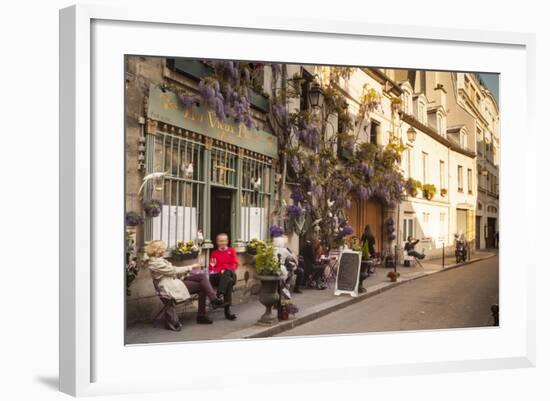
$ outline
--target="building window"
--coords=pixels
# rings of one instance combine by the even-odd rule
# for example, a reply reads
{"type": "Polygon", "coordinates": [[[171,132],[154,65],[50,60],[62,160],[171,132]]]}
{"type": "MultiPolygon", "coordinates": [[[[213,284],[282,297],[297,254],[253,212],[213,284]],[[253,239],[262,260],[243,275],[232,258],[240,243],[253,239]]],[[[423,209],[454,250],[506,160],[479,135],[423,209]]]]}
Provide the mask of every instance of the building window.
{"type": "Polygon", "coordinates": [[[442,118],[442,116],[438,113],[436,116],[436,118],[437,132],[441,135],[443,135],[442,118]]]}
{"type": "Polygon", "coordinates": [[[446,172],[445,161],[441,160],[439,165],[440,167],[440,188],[442,189],[446,189],[446,172]]]}
{"type": "Polygon", "coordinates": [[[302,80],[300,94],[300,110],[309,110],[309,102],[308,95],[309,89],[314,78],[312,74],[311,74],[306,70],[302,68],[302,80]]]}
{"type": "Polygon", "coordinates": [[[473,181],[472,169],[468,169],[467,172],[467,177],[468,193],[471,194],[473,193],[473,186],[472,179],[473,181]]]}
{"type": "Polygon", "coordinates": [[[205,178],[203,174],[204,154],[204,148],[202,144],[163,132],[157,132],[154,139],[152,159],[154,160],[151,172],[169,172],[164,178],[146,184],[145,193],[150,199],[159,199],[162,203],[161,213],[150,221],[146,232],[145,241],[159,239],[164,241],[169,249],[174,247],[178,241],[187,241],[194,240],[199,227],[203,211],[203,190],[205,183],[205,178]]]}
{"type": "Polygon", "coordinates": [[[369,133],[369,142],[372,144],[378,144],[378,136],[380,129],[380,125],[377,121],[371,120],[370,124],[369,133]]]}
{"type": "Polygon", "coordinates": [[[219,232],[226,232],[232,241],[248,241],[254,238],[266,239],[268,235],[267,225],[273,189],[272,166],[271,159],[260,155],[256,157],[245,153],[240,159],[237,150],[214,146],[208,150],[200,140],[186,138],[159,130],[147,146],[146,153],[149,162],[146,168],[147,175],[154,172],[169,172],[157,181],[148,181],[144,189],[144,198],[159,199],[163,204],[159,216],[146,219],[144,230],[144,241],[159,239],[164,241],[169,249],[174,248],[178,242],[194,240],[199,229],[203,230],[206,239],[214,239],[219,232]]]}
{"type": "Polygon", "coordinates": [[[424,152],[422,152],[422,175],[423,183],[426,184],[429,182],[429,157],[428,153],[424,152]]]}
{"type": "Polygon", "coordinates": [[[409,108],[410,94],[406,90],[404,91],[403,92],[403,111],[408,114],[409,114],[409,108]]]}
{"type": "Polygon", "coordinates": [[[413,175],[412,166],[412,151],[409,147],[404,151],[403,156],[403,166],[405,174],[405,178],[409,178],[413,175]]]}
{"type": "Polygon", "coordinates": [[[424,103],[418,101],[418,112],[417,110],[418,116],[417,115],[418,120],[422,123],[425,123],[426,118],[425,117],[426,112],[424,103]]]}
{"type": "Polygon", "coordinates": [[[414,217],[410,217],[406,216],[403,221],[403,241],[406,242],[408,238],[409,237],[415,238],[414,229],[414,217]]]}
{"type": "Polygon", "coordinates": [[[447,235],[447,214],[443,212],[440,213],[439,234],[439,240],[442,241],[446,241],[447,235]]]}
{"type": "Polygon", "coordinates": [[[457,180],[458,184],[458,190],[459,192],[463,192],[463,168],[460,164],[458,167],[457,175],[458,174],[457,180]]]}
{"type": "Polygon", "coordinates": [[[270,197],[270,174],[271,168],[267,163],[247,157],[242,159],[242,184],[240,200],[240,226],[241,240],[247,242],[254,238],[259,239],[266,239],[267,233],[268,212],[270,197]]]}

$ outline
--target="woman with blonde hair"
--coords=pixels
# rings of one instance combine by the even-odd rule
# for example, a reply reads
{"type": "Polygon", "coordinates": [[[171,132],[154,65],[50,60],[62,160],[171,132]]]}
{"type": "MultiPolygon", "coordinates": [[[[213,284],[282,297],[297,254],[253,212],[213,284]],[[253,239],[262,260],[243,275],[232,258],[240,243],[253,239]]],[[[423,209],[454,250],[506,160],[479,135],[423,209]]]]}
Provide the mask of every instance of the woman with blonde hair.
{"type": "Polygon", "coordinates": [[[165,259],[166,246],[164,242],[160,240],[154,240],[149,243],[146,250],[149,257],[148,264],[148,268],[150,269],[155,287],[158,292],[163,303],[168,306],[165,309],[164,316],[167,328],[176,331],[180,331],[182,327],[175,309],[175,303],[190,299],[190,294],[198,294],[199,298],[197,321],[200,324],[211,324],[212,320],[206,315],[206,298],[208,297],[213,308],[224,306],[223,301],[216,297],[216,293],[212,287],[207,276],[201,269],[201,265],[198,263],[186,266],[175,266],[165,259]]]}

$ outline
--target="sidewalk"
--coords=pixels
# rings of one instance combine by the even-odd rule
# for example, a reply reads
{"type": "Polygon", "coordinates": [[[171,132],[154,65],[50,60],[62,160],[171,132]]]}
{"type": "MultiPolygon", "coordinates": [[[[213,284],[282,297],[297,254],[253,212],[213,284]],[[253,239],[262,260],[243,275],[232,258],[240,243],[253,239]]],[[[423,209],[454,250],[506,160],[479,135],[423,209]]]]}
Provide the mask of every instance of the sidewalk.
{"type": "MultiPolygon", "coordinates": [[[[311,289],[305,289],[302,294],[293,294],[293,302],[301,309],[295,318],[267,327],[255,324],[265,309],[254,295],[245,296],[237,292],[233,310],[238,315],[238,319],[234,321],[229,321],[224,318],[223,311],[212,311],[209,315],[215,322],[211,325],[199,325],[195,323],[196,312],[194,307],[187,308],[180,319],[184,329],[180,332],[175,332],[164,329],[159,321],[156,328],[149,322],[140,322],[129,327],[126,332],[126,344],[134,344],[231,339],[268,337],[308,322],[394,287],[419,278],[463,265],[457,265],[453,256],[445,259],[445,268],[442,270],[442,259],[434,259],[422,261],[423,266],[409,267],[398,266],[399,280],[392,284],[386,276],[391,269],[379,268],[376,273],[365,280],[364,285],[368,291],[355,298],[348,296],[335,296],[332,289],[319,290],[311,289]]],[[[477,251],[466,264],[495,256],[495,253],[477,251]]],[[[159,311],[161,306],[159,301],[159,311]]]]}

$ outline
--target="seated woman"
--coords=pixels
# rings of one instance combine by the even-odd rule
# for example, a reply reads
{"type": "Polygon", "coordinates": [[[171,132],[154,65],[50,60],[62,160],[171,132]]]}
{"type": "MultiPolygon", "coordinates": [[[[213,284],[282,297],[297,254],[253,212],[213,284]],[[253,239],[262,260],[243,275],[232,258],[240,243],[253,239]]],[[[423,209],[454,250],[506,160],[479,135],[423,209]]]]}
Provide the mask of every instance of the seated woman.
{"type": "Polygon", "coordinates": [[[223,296],[225,307],[224,311],[226,320],[235,320],[237,317],[231,310],[233,288],[236,283],[236,276],[235,271],[238,267],[239,263],[235,249],[229,246],[228,234],[221,233],[216,236],[216,243],[217,249],[213,251],[210,256],[210,281],[213,286],[217,287],[217,292],[218,296],[223,296]]]}
{"type": "Polygon", "coordinates": [[[197,323],[202,324],[211,324],[212,320],[206,315],[206,296],[210,299],[213,308],[215,308],[223,306],[223,302],[217,298],[216,294],[207,277],[200,269],[201,265],[198,263],[186,266],[174,266],[163,257],[166,251],[166,246],[164,242],[160,240],[154,240],[149,243],[146,250],[149,257],[148,265],[163,303],[167,306],[164,313],[165,322],[168,329],[176,331],[180,331],[182,327],[175,309],[175,303],[189,299],[191,294],[199,294],[199,301],[197,319],[197,323]]]}

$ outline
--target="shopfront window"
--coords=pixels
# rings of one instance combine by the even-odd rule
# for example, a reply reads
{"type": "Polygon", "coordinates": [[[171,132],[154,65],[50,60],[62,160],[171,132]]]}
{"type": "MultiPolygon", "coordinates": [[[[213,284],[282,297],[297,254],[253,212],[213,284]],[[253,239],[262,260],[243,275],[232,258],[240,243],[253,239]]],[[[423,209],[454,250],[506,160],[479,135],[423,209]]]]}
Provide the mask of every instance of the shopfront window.
{"type": "Polygon", "coordinates": [[[162,239],[169,248],[175,246],[178,241],[185,241],[194,240],[198,229],[203,207],[203,189],[205,183],[202,166],[204,158],[203,153],[203,145],[198,142],[163,132],[158,132],[154,139],[154,150],[152,157],[153,172],[167,172],[163,179],[150,181],[146,189],[147,198],[158,199],[163,203],[160,215],[152,218],[148,239],[162,239]]]}
{"type": "Polygon", "coordinates": [[[151,180],[145,185],[143,199],[157,199],[162,203],[161,214],[146,219],[145,240],[161,239],[166,243],[169,249],[175,247],[177,242],[195,240],[198,229],[203,230],[206,239],[214,240],[218,233],[226,233],[232,242],[237,240],[247,242],[254,238],[267,239],[269,212],[273,189],[272,176],[273,162],[271,158],[220,142],[208,148],[204,145],[204,138],[193,134],[180,135],[159,130],[155,135],[150,136],[148,144],[148,159],[146,175],[154,173],[166,173],[159,178],[151,180]]]}

